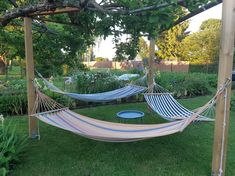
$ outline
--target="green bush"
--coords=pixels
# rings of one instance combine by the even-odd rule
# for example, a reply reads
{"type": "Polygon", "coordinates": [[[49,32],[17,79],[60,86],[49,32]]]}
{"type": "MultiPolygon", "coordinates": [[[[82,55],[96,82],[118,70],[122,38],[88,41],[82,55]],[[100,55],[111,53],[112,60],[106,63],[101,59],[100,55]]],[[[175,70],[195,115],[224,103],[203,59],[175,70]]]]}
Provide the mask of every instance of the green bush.
{"type": "Polygon", "coordinates": [[[0,81],[0,113],[10,115],[21,115],[26,113],[27,111],[27,105],[26,86],[26,80],[24,79],[13,79],[13,78],[6,81],[0,81]]]}
{"type": "Polygon", "coordinates": [[[103,57],[96,57],[95,60],[97,62],[108,61],[108,59],[103,57]]]}
{"type": "Polygon", "coordinates": [[[90,72],[78,72],[75,77],[76,81],[76,91],[80,93],[97,93],[101,92],[110,91],[124,86],[124,82],[121,81],[117,79],[116,78],[115,76],[108,72],[98,72],[94,73],[90,72]]]}
{"type": "Polygon", "coordinates": [[[204,79],[202,79],[198,77],[192,77],[190,78],[185,78],[184,82],[182,82],[184,89],[182,93],[182,91],[180,92],[181,94],[184,93],[183,96],[188,96],[190,97],[195,96],[206,95],[212,92],[210,92],[210,87],[208,82],[204,79]]]}
{"type": "Polygon", "coordinates": [[[6,93],[1,96],[0,97],[0,113],[10,115],[22,115],[26,113],[27,111],[27,97],[26,93],[19,94],[7,93],[6,93]]]}
{"type": "Polygon", "coordinates": [[[200,73],[185,73],[165,72],[160,72],[162,73],[157,73],[156,80],[157,83],[166,89],[171,92],[173,92],[174,95],[179,98],[184,97],[190,97],[204,95],[211,93],[211,90],[216,87],[216,75],[211,75],[200,73]]]}
{"type": "Polygon", "coordinates": [[[52,92],[49,90],[48,90],[44,92],[45,94],[60,104],[66,107],[73,108],[77,107],[76,106],[76,99],[73,99],[66,96],[61,96],[61,94],[59,94],[52,92]]]}
{"type": "Polygon", "coordinates": [[[218,64],[214,63],[215,64],[209,64],[208,66],[205,64],[190,64],[189,67],[189,72],[193,73],[192,72],[208,73],[212,73],[214,74],[218,72],[218,64]]]}
{"type": "Polygon", "coordinates": [[[24,149],[27,143],[27,137],[25,136],[20,136],[16,134],[16,132],[15,127],[11,128],[13,127],[9,124],[6,126],[0,126],[0,174],[3,175],[8,175],[10,171],[14,168],[15,164],[19,162],[21,157],[23,153],[23,149],[24,149]]]}
{"type": "Polygon", "coordinates": [[[142,75],[143,74],[143,70],[141,69],[135,68],[133,68],[129,70],[129,73],[133,74],[137,74],[142,75]]]}
{"type": "Polygon", "coordinates": [[[5,93],[12,92],[16,93],[17,92],[25,92],[26,90],[26,80],[24,79],[20,79],[12,78],[7,81],[1,81],[0,79],[0,95],[5,93]]]}

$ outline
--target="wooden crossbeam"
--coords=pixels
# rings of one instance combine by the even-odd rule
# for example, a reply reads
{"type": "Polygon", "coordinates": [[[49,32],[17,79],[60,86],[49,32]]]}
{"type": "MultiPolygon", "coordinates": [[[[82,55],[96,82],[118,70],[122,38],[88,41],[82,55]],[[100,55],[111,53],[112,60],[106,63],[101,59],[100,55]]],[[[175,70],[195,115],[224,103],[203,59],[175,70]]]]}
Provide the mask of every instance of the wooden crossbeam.
{"type": "Polygon", "coordinates": [[[35,12],[28,15],[29,17],[38,16],[52,15],[66,13],[70,13],[79,12],[81,9],[73,7],[67,7],[65,8],[52,10],[48,11],[40,12],[35,12]]]}

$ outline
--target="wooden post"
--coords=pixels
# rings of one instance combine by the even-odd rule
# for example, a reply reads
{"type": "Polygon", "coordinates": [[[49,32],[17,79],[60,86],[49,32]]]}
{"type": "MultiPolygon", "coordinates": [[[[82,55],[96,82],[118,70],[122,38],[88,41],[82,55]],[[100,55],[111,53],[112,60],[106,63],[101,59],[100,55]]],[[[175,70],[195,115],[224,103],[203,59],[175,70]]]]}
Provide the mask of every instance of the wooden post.
{"type": "MultiPolygon", "coordinates": [[[[223,94],[218,97],[218,101],[216,107],[216,118],[214,136],[213,154],[212,165],[212,176],[221,176],[225,175],[226,156],[227,150],[227,141],[229,122],[230,103],[231,93],[231,85],[227,92],[227,98],[225,99],[223,94]],[[224,108],[225,102],[227,106],[225,110],[225,106],[224,108]],[[225,114],[225,119],[223,118],[225,114]]],[[[232,72],[233,58],[234,42],[235,24],[235,0],[223,0],[222,21],[221,42],[219,62],[218,83],[218,87],[225,82],[226,79],[229,78],[231,79],[232,72]]]]}
{"type": "MultiPolygon", "coordinates": [[[[27,90],[28,108],[28,114],[30,114],[32,113],[36,97],[35,90],[35,89],[32,83],[32,80],[34,80],[34,69],[33,52],[32,33],[32,19],[25,16],[24,21],[25,40],[25,48],[26,64],[26,68],[27,86],[27,90]]],[[[29,116],[29,136],[30,138],[34,138],[38,137],[37,122],[37,121],[36,117],[29,116]]]]}
{"type": "Polygon", "coordinates": [[[155,52],[155,40],[152,36],[150,39],[149,53],[148,68],[148,73],[147,77],[149,90],[147,91],[150,93],[154,92],[153,91],[153,86],[152,88],[153,84],[154,75],[153,68],[154,64],[155,52]]]}

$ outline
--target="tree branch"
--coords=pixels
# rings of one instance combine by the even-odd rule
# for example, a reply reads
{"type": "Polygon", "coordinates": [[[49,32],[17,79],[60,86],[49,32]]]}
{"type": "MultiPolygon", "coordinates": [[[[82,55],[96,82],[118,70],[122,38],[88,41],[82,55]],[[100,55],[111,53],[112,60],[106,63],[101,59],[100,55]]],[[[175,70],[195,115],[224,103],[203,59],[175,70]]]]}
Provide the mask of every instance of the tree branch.
{"type": "MultiPolygon", "coordinates": [[[[110,14],[117,14],[128,15],[132,13],[140,13],[145,11],[156,10],[167,7],[169,6],[178,4],[179,5],[184,5],[185,0],[179,0],[175,3],[165,3],[157,5],[148,6],[131,10],[127,7],[116,3],[104,4],[103,5],[99,4],[94,0],[81,0],[79,1],[45,1],[45,3],[41,4],[34,5],[30,5],[26,7],[20,7],[16,8],[13,10],[0,17],[0,24],[4,26],[8,24],[11,20],[15,18],[35,15],[39,15],[44,13],[45,14],[43,15],[48,14],[44,12],[52,11],[51,15],[56,9],[70,7],[75,7],[82,10],[83,9],[88,9],[88,10],[100,12],[110,14]]],[[[193,0],[191,1],[195,1],[197,0],[193,0]]],[[[13,1],[15,0],[10,0],[13,1]]]]}
{"type": "Polygon", "coordinates": [[[177,20],[173,25],[174,26],[182,22],[187,20],[192,17],[197,15],[198,14],[207,10],[223,2],[223,0],[216,0],[218,1],[209,3],[202,7],[193,11],[185,16],[177,20]]]}
{"type": "Polygon", "coordinates": [[[7,0],[16,8],[18,8],[18,5],[16,4],[16,0],[7,0]]]}
{"type": "MultiPolygon", "coordinates": [[[[132,13],[138,13],[146,11],[155,10],[156,10],[166,7],[173,5],[176,5],[176,3],[162,3],[164,4],[156,5],[148,6],[141,8],[129,11],[131,12],[130,13],[134,14],[132,13]]],[[[181,4],[186,1],[184,0],[178,0],[177,4],[181,4]]]]}

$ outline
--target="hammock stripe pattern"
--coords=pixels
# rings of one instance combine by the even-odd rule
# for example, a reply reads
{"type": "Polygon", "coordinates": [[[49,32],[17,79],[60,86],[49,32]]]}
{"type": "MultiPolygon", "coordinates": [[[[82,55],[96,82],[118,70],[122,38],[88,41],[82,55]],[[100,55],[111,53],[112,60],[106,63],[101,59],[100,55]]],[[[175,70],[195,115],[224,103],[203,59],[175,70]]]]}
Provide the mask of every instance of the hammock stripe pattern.
{"type": "Polygon", "coordinates": [[[73,112],[68,109],[63,109],[65,110],[60,110],[55,112],[49,113],[39,113],[35,115],[37,118],[46,123],[59,128],[75,133],[85,137],[100,141],[111,142],[126,142],[137,141],[150,138],[168,135],[176,133],[181,131],[187,126],[185,126],[189,121],[189,119],[161,124],[147,125],[140,125],[116,123],[109,122],[93,119],[73,112]]]}
{"type": "MultiPolygon", "coordinates": [[[[173,96],[169,93],[145,93],[144,96],[146,101],[151,108],[152,109],[163,118],[169,121],[173,121],[175,120],[189,118],[192,114],[196,113],[187,109],[175,100],[173,96]]],[[[201,116],[196,120],[205,121],[214,121],[213,119],[205,117],[206,116],[201,116]]]]}
{"type": "Polygon", "coordinates": [[[51,91],[59,93],[70,97],[76,99],[83,101],[90,102],[106,102],[113,101],[119,99],[128,97],[141,93],[145,92],[148,89],[145,87],[134,85],[128,85],[122,88],[117,89],[112,91],[106,91],[108,92],[89,94],[85,94],[71,93],[65,92],[61,90],[57,87],[55,86],[40,75],[40,73],[38,73],[39,75],[43,80],[45,84],[51,91]]]}
{"type": "Polygon", "coordinates": [[[123,98],[132,96],[143,92],[147,90],[147,88],[133,85],[129,85],[122,88],[111,91],[101,93],[89,94],[84,94],[70,93],[66,93],[64,92],[63,94],[73,98],[78,99],[83,101],[92,102],[106,102],[115,100],[123,98]]]}

